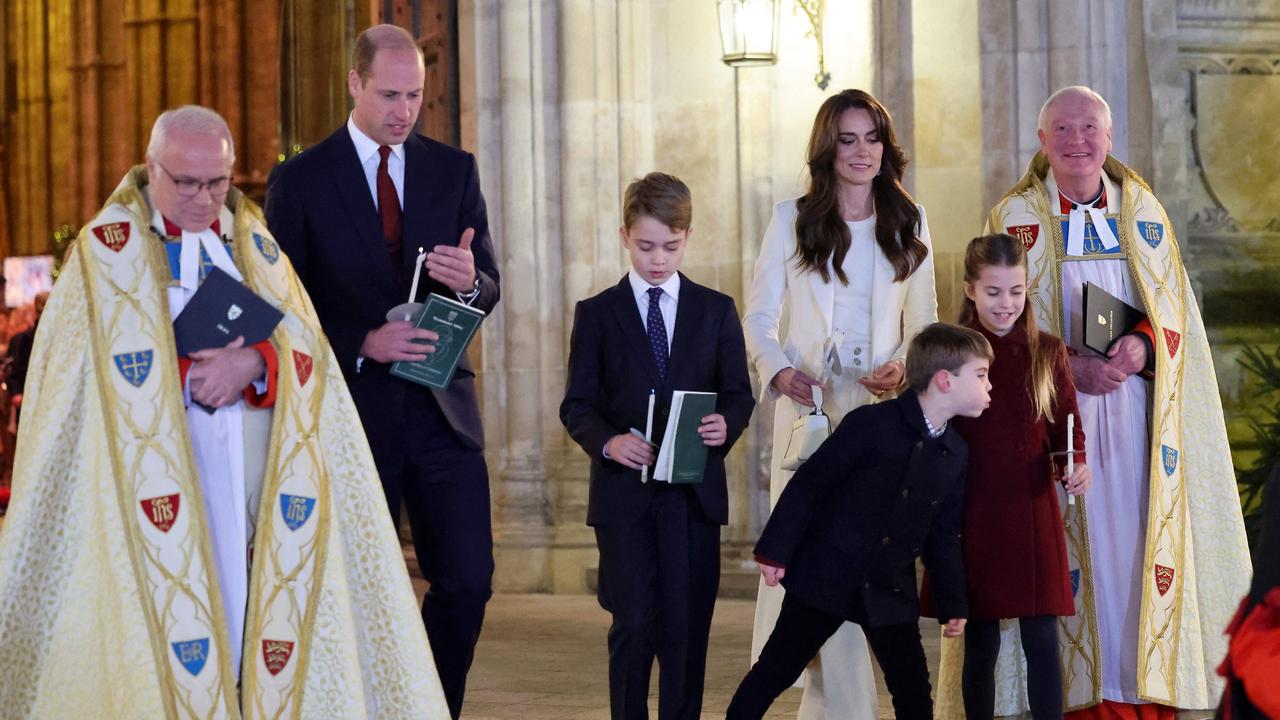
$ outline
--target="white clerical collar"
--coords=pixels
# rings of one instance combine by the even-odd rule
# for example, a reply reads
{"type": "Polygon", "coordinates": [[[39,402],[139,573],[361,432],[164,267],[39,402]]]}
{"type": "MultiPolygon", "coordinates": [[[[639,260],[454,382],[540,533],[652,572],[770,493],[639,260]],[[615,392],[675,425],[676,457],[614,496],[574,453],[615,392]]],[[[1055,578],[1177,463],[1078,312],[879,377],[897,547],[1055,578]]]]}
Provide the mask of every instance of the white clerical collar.
{"type": "MultiPolygon", "coordinates": [[[[1071,256],[1081,256],[1085,254],[1084,249],[1085,226],[1091,221],[1100,242],[1107,251],[1119,247],[1119,242],[1106,220],[1104,210],[1098,206],[1109,202],[1114,203],[1114,194],[1105,173],[1101,174],[1101,190],[1095,199],[1087,205],[1071,200],[1067,213],[1068,221],[1068,229],[1066,241],[1066,255],[1071,256]]],[[[1050,194],[1049,201],[1052,208],[1060,196],[1065,198],[1053,177],[1050,168],[1046,181],[1046,188],[1050,194]]]]}
{"type": "Polygon", "coordinates": [[[680,276],[678,272],[673,273],[666,281],[656,286],[646,282],[633,268],[628,271],[628,278],[637,301],[644,299],[647,303],[647,294],[650,288],[659,287],[668,295],[678,301],[680,285],[680,276]]]}
{"type": "MultiPolygon", "coordinates": [[[[181,231],[181,244],[179,258],[179,284],[184,290],[195,291],[199,285],[201,252],[202,246],[211,263],[238,281],[243,282],[244,278],[236,266],[221,239],[210,227],[198,232],[181,231]]],[[[160,210],[151,202],[149,190],[143,189],[147,194],[147,202],[153,207],[152,228],[165,228],[165,219],[160,210]]],[[[234,219],[229,209],[224,205],[220,210],[218,221],[220,227],[224,229],[233,227],[234,219]]]]}
{"type": "MultiPolygon", "coordinates": [[[[368,137],[354,122],[354,113],[349,116],[347,127],[356,150],[359,161],[363,166],[373,156],[377,154],[380,147],[379,143],[368,137]]],[[[403,161],[404,153],[404,145],[402,143],[389,146],[393,154],[403,161]]]]}

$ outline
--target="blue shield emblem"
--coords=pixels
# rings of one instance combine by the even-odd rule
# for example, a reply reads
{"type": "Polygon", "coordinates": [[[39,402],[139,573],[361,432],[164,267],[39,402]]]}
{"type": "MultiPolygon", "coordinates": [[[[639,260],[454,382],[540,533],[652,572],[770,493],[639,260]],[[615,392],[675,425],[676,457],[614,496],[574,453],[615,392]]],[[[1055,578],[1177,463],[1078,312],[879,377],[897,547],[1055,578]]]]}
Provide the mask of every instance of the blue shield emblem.
{"type": "Polygon", "coordinates": [[[191,675],[196,676],[201,672],[207,661],[209,638],[203,638],[195,640],[171,643],[174,652],[180,663],[191,675]]]}
{"type": "Polygon", "coordinates": [[[146,380],[152,367],[153,355],[153,350],[143,350],[145,351],[121,353],[113,356],[114,363],[121,374],[130,384],[139,388],[146,380]]]}
{"type": "Polygon", "coordinates": [[[1162,455],[1163,465],[1166,475],[1172,476],[1177,466],[1178,458],[1178,451],[1166,445],[1162,445],[1162,455]]]}
{"type": "Polygon", "coordinates": [[[271,264],[275,264],[279,257],[279,250],[278,246],[273,239],[255,232],[253,235],[253,239],[256,246],[265,259],[271,264]]]}
{"type": "Polygon", "coordinates": [[[1076,569],[1071,571],[1070,572],[1070,578],[1073,598],[1078,594],[1081,576],[1081,569],[1076,569]]]}
{"type": "Polygon", "coordinates": [[[1139,233],[1147,244],[1153,249],[1159,246],[1163,238],[1163,225],[1160,223],[1144,221],[1138,221],[1137,225],[1139,233]]]}
{"type": "Polygon", "coordinates": [[[316,503],[316,499],[312,498],[281,493],[280,498],[282,518],[291,531],[295,531],[308,521],[316,503]]]}
{"type": "MultiPolygon", "coordinates": [[[[1088,219],[1085,226],[1083,242],[1083,256],[1098,255],[1118,255],[1122,253],[1122,248],[1118,245],[1114,248],[1108,249],[1104,247],[1091,219],[1088,219]]],[[[1060,221],[1064,249],[1069,235],[1069,220],[1060,221]]],[[[1106,222],[1114,237],[1119,238],[1118,226],[1115,218],[1107,218],[1106,222]]]]}

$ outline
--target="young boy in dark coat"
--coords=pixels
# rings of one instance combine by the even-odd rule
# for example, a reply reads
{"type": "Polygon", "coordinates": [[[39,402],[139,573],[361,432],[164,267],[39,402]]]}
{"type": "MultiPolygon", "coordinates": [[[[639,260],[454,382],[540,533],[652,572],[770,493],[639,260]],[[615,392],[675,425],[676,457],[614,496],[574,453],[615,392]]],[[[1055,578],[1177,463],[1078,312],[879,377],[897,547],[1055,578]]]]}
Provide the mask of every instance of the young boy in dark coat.
{"type": "Polygon", "coordinates": [[[646,719],[650,675],[655,655],[659,663],[659,717],[663,720],[695,720],[700,716],[708,638],[720,573],[719,532],[729,518],[724,459],[746,426],[755,403],[748,375],[743,334],[733,299],[693,282],[678,272],[688,240],[692,214],[690,191],[677,177],[652,172],[626,188],[621,237],[633,267],[617,285],[577,304],[570,346],[567,385],[559,416],[570,434],[591,458],[587,523],[594,527],[599,551],[599,602],[614,617],[608,636],[611,716],[616,720],[646,719]],[[700,419],[699,433],[708,451],[701,483],[677,484],[642,478],[641,469],[655,461],[654,448],[629,430],[644,429],[652,392],[655,441],[661,442],[674,390],[715,392],[716,411],[700,419]]]}
{"type": "Polygon", "coordinates": [[[759,719],[781,692],[791,685],[821,646],[845,620],[860,624],[883,672],[898,718],[928,720],[933,716],[928,671],[919,633],[915,561],[921,555],[934,580],[934,599],[946,636],[960,636],[968,613],[960,541],[967,447],[947,421],[958,415],[976,418],[989,404],[988,370],[993,351],[985,338],[971,329],[936,322],[917,335],[909,347],[906,376],[910,389],[895,399],[850,411],[833,434],[796,473],[783,492],[754,550],[767,586],[783,582],[786,592],[779,619],[759,658],[740,685],[728,709],[728,720],[759,719]]]}

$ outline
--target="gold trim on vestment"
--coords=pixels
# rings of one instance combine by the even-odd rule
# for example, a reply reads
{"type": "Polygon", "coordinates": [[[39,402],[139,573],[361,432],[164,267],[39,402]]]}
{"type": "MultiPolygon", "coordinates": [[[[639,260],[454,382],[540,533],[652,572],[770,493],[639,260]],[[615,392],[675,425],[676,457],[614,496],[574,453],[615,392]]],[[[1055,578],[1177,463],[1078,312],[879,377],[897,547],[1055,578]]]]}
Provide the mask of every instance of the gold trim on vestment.
{"type": "Polygon", "coordinates": [[[112,195],[100,219],[118,208],[129,218],[132,261],[100,252],[88,230],[102,223],[90,222],[77,245],[83,265],[98,383],[103,405],[105,428],[123,521],[148,623],[167,711],[177,718],[180,709],[187,717],[238,717],[224,628],[226,624],[203,511],[204,504],[186,428],[172,326],[168,316],[167,281],[170,269],[161,243],[157,243],[142,215],[149,207],[137,184],[140,168],[133,169],[127,177],[127,184],[112,195]],[[138,510],[138,484],[147,480],[141,465],[144,451],[154,452],[166,461],[169,478],[186,498],[188,506],[186,539],[182,562],[177,575],[171,573],[143,535],[138,510]],[[173,613],[173,603],[180,594],[196,608],[196,622],[203,613],[209,643],[217,655],[212,683],[216,685],[206,714],[196,709],[191,693],[211,683],[181,682],[174,671],[169,651],[178,618],[173,613]],[[146,428],[137,427],[132,415],[139,403],[121,398],[115,384],[112,339],[119,337],[124,312],[132,312],[152,345],[147,349],[131,343],[131,351],[152,350],[149,393],[156,403],[151,424],[146,428]],[[198,556],[207,597],[202,597],[189,583],[195,552],[198,556]],[[110,275],[108,268],[132,269],[131,286],[122,289],[110,275]],[[136,442],[141,445],[134,458],[125,459],[123,448],[136,442]],[[119,304],[105,306],[101,299],[114,297],[119,304]],[[142,284],[149,278],[151,283],[144,297],[142,284]],[[163,596],[163,607],[156,607],[158,593],[163,596]]]}
{"type": "MultiPolygon", "coordinates": [[[[1165,234],[1157,248],[1133,239],[1139,212],[1150,209],[1143,205],[1151,189],[1127,167],[1108,157],[1103,170],[1120,188],[1120,213],[1106,215],[1117,220],[1117,235],[1136,288],[1142,297],[1157,337],[1153,347],[1157,376],[1151,387],[1152,417],[1148,474],[1149,504],[1142,571],[1143,592],[1138,633],[1139,665],[1136,669],[1140,698],[1177,706],[1176,664],[1179,648],[1174,630],[1181,620],[1186,554],[1186,488],[1183,479],[1181,414],[1179,408],[1184,369],[1185,343],[1170,360],[1164,329],[1174,330],[1186,339],[1185,273],[1166,212],[1155,202],[1165,234]],[[1163,597],[1158,594],[1154,572],[1158,553],[1167,553],[1175,570],[1173,582],[1163,597]],[[1180,454],[1173,473],[1165,474],[1161,450],[1166,443],[1180,454]]],[[[1009,224],[1023,224],[1022,219],[1011,219],[1015,199],[1037,220],[1043,240],[1052,247],[1029,250],[1028,296],[1041,314],[1042,322],[1062,336],[1066,327],[1062,301],[1062,262],[1121,259],[1121,255],[1066,256],[1060,223],[1055,217],[1044,181],[1050,167],[1042,154],[1037,154],[1024,177],[990,213],[989,230],[1005,231],[1009,224]],[[1042,283],[1047,262],[1054,262],[1048,294],[1042,283]]],[[[1088,627],[1097,661],[1096,614],[1085,504],[1077,505],[1082,533],[1077,538],[1068,525],[1068,545],[1079,553],[1085,617],[1079,621],[1088,627]]],[[[1070,662],[1076,651],[1064,647],[1064,671],[1069,709],[1084,706],[1072,705],[1070,689],[1077,675],[1070,662]]],[[[1101,701],[1101,662],[1091,674],[1093,705],[1101,701]]],[[[1069,646],[1080,636],[1068,630],[1072,620],[1064,617],[1060,622],[1069,646]]]]}

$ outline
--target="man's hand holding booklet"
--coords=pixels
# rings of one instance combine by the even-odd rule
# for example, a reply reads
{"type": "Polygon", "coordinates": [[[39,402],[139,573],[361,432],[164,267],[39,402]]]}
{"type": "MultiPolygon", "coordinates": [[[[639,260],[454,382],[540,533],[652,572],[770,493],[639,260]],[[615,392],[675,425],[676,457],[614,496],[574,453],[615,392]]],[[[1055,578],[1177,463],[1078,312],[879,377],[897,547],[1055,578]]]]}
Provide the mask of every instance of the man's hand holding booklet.
{"type": "Polygon", "coordinates": [[[1083,341],[1085,346],[1105,357],[1115,340],[1130,332],[1146,318],[1145,313],[1119,299],[1092,283],[1086,283],[1083,289],[1083,301],[1082,316],[1084,323],[1083,341]]]}
{"type": "MultiPolygon", "coordinates": [[[[174,329],[177,352],[180,357],[188,357],[203,350],[222,348],[242,337],[244,346],[254,345],[270,338],[275,328],[283,317],[282,313],[222,270],[214,267],[174,321],[174,329]]],[[[213,408],[201,405],[207,412],[213,412],[213,408]]]]}

